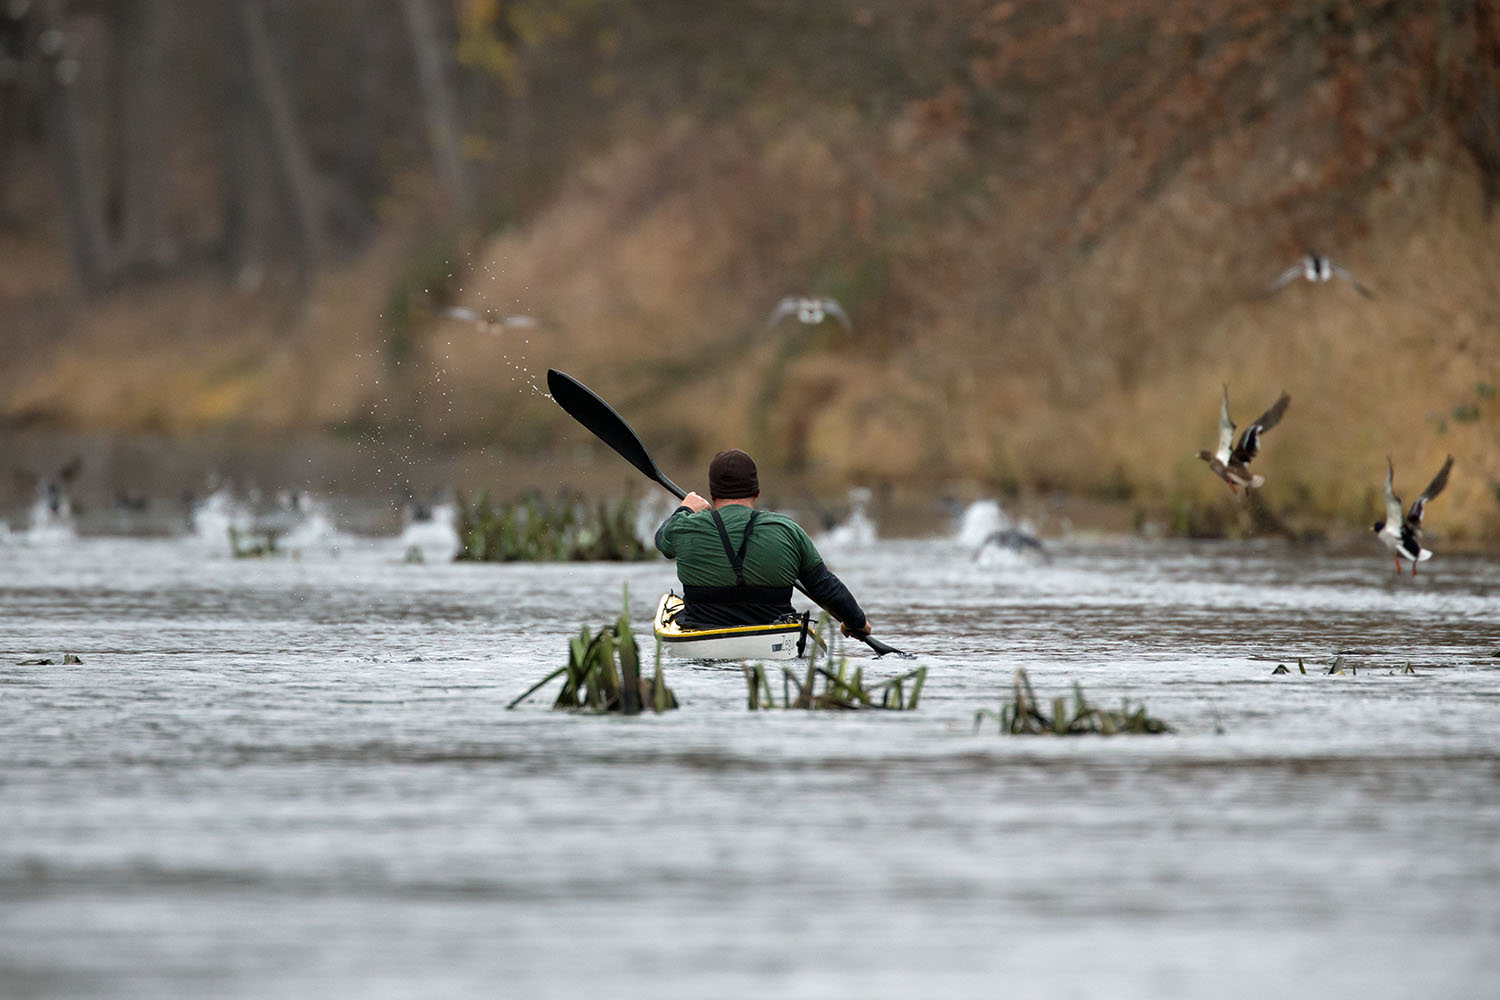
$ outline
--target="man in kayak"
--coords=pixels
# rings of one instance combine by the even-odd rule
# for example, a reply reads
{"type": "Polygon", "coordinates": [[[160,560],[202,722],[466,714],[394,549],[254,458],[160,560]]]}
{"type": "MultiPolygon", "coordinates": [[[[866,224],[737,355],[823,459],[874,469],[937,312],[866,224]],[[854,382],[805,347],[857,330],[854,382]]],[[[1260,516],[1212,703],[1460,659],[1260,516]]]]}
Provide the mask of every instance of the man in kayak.
{"type": "Polygon", "coordinates": [[[710,501],[691,491],[658,529],[654,544],[666,556],[677,560],[685,607],[678,621],[685,629],[767,624],[795,614],[790,602],[793,582],[799,580],[809,596],[841,621],[843,634],[858,638],[870,635],[871,623],[845,585],[827,568],[809,536],[796,522],[782,514],[754,508],[760,493],[756,465],[747,453],[733,449],[719,452],[709,466],[710,501]]]}

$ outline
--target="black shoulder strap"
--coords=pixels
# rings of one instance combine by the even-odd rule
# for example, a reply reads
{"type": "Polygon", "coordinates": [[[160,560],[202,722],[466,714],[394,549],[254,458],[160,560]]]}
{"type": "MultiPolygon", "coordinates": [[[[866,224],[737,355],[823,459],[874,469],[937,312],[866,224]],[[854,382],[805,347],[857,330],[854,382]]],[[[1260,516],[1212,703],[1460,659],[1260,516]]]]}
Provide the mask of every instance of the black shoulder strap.
{"type": "Polygon", "coordinates": [[[742,571],[744,556],[752,528],[759,511],[752,508],[742,537],[741,544],[734,563],[737,576],[742,578],[742,571]]]}
{"type": "Polygon", "coordinates": [[[749,516],[738,552],[733,549],[726,527],[718,510],[710,508],[711,514],[730,564],[735,573],[737,586],[744,587],[743,566],[744,554],[758,510],[752,509],[749,516]]]}

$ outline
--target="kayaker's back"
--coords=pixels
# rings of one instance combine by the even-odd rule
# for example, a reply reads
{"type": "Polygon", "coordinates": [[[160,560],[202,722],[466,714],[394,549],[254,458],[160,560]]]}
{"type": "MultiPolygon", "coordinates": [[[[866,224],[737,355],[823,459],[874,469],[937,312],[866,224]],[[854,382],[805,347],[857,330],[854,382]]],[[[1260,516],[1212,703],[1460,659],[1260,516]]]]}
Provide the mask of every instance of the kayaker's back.
{"type": "MultiPolygon", "coordinates": [[[[737,551],[744,541],[743,581],[746,586],[769,587],[790,587],[799,575],[817,565],[821,559],[811,539],[795,521],[783,514],[762,510],[758,512],[748,542],[743,539],[752,508],[741,505],[724,505],[718,512],[724,523],[731,544],[737,551]]],[[[671,519],[663,530],[663,553],[678,561],[678,578],[687,586],[730,587],[739,584],[710,511],[685,513],[671,519]]]]}

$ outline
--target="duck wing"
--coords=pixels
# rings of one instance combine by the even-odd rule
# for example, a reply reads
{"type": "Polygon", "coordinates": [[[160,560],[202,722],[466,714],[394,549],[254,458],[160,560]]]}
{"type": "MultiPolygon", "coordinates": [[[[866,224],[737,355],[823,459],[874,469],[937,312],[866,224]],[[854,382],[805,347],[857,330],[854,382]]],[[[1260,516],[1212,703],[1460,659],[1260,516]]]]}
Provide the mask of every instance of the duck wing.
{"type": "Polygon", "coordinates": [[[833,316],[846,330],[846,332],[852,333],[852,324],[846,312],[838,302],[831,298],[824,298],[820,300],[820,304],[826,313],[833,316]]]}
{"type": "Polygon", "coordinates": [[[1346,269],[1339,265],[1330,262],[1331,268],[1334,274],[1342,278],[1353,286],[1358,293],[1367,298],[1375,298],[1374,293],[1360,282],[1346,269]]]}
{"type": "Polygon", "coordinates": [[[1415,532],[1420,531],[1422,518],[1427,502],[1437,496],[1446,487],[1449,475],[1454,459],[1449,455],[1440,470],[1419,497],[1414,501],[1410,510],[1406,515],[1403,525],[1415,532]]]}
{"type": "Polygon", "coordinates": [[[1298,263],[1286,269],[1260,293],[1264,296],[1272,294],[1303,273],[1305,269],[1305,263],[1300,261],[1298,263]]]}
{"type": "Polygon", "coordinates": [[[1229,416],[1227,406],[1227,385],[1225,385],[1221,406],[1219,425],[1219,440],[1215,455],[1219,462],[1225,464],[1229,461],[1235,425],[1229,416]]]}
{"type": "Polygon", "coordinates": [[[1384,486],[1384,500],[1386,511],[1385,523],[1393,528],[1398,524],[1402,523],[1402,503],[1400,498],[1393,490],[1393,465],[1388,455],[1388,471],[1384,486]]]}
{"type": "Polygon", "coordinates": [[[785,316],[798,314],[800,300],[794,296],[787,296],[782,299],[772,311],[767,319],[766,326],[768,330],[777,325],[785,316]]]}
{"type": "Polygon", "coordinates": [[[1258,454],[1260,435],[1275,426],[1280,420],[1290,402],[1290,396],[1283,391],[1275,403],[1244,430],[1231,456],[1234,461],[1243,465],[1249,462],[1258,454]]]}

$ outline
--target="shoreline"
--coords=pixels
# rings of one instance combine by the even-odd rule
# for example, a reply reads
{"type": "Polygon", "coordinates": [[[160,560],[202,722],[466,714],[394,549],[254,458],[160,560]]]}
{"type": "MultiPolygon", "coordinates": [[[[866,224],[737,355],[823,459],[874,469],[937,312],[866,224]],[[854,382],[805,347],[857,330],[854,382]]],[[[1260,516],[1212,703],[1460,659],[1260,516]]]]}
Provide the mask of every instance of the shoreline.
{"type": "MultiPolygon", "coordinates": [[[[159,537],[191,531],[191,506],[221,489],[256,508],[274,510],[278,497],[294,493],[326,504],[343,530],[372,537],[400,532],[406,498],[429,504],[483,489],[502,500],[526,496],[598,495],[613,502],[628,498],[666,504],[665,496],[609,451],[573,440],[568,447],[530,455],[500,455],[482,447],[453,452],[394,442],[309,433],[276,438],[233,432],[184,436],[0,429],[0,450],[10,468],[0,496],[0,519],[13,531],[25,531],[37,494],[28,480],[77,460],[79,464],[69,492],[78,535],[159,537]]],[[[865,490],[865,512],[885,539],[929,539],[955,536],[962,513],[978,501],[995,501],[1008,519],[1048,541],[1083,538],[1233,540],[1313,548],[1335,553],[1365,549],[1368,532],[1294,510],[1278,511],[1278,521],[1297,526],[1292,533],[1255,532],[1244,501],[1222,500],[1191,512],[1195,522],[1222,525],[1220,533],[1173,531],[1171,500],[1097,498],[1057,492],[988,491],[979,483],[957,479],[930,487],[888,484],[865,490]]],[[[849,518],[857,488],[802,475],[784,477],[766,492],[765,505],[795,516],[815,537],[849,518]]],[[[1440,516],[1433,518],[1427,541],[1447,554],[1500,556],[1500,542],[1471,537],[1444,540],[1440,516]]],[[[679,476],[690,489],[693,477],[679,476]]]]}

